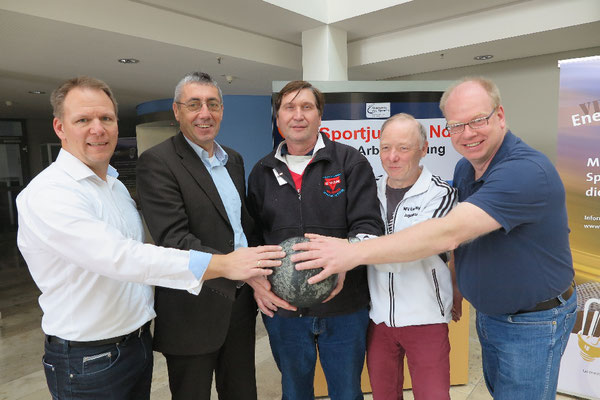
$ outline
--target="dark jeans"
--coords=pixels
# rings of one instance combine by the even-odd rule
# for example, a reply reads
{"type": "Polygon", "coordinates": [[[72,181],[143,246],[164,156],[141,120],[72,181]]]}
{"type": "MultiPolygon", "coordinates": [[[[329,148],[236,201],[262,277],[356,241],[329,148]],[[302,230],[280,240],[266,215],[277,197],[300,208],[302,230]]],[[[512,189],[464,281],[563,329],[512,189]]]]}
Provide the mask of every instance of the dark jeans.
{"type": "Polygon", "coordinates": [[[67,344],[51,343],[45,342],[45,353],[42,361],[44,368],[49,389],[53,400],[99,399],[108,400],[150,400],[150,393],[153,365],[152,340],[150,332],[147,328],[140,337],[133,335],[121,343],[90,347],[71,347],[67,344]]]}
{"type": "Polygon", "coordinates": [[[276,315],[272,318],[263,314],[263,321],[268,332],[273,356],[282,375],[282,400],[314,400],[314,377],[316,361],[318,352],[327,383],[330,400],[363,400],[361,388],[361,375],[364,363],[366,348],[366,337],[369,320],[368,308],[350,314],[327,317],[297,317],[287,318],[276,315]]]}

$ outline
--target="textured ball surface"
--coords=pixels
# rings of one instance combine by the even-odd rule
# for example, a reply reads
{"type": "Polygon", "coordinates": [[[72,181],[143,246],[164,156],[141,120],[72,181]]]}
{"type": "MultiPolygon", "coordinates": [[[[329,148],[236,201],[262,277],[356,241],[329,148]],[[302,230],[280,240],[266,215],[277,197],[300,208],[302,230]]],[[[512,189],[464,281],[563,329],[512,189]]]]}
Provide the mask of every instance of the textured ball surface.
{"type": "Polygon", "coordinates": [[[286,255],[282,260],[282,265],[273,269],[273,273],[267,277],[271,284],[272,291],[279,297],[285,300],[289,303],[297,307],[310,307],[319,304],[328,297],[335,287],[337,283],[337,274],[332,275],[320,282],[312,285],[307,282],[308,279],[322,271],[322,268],[299,271],[295,269],[295,264],[289,259],[292,255],[299,252],[292,250],[292,246],[298,243],[310,241],[303,237],[293,237],[279,243],[286,255]]]}

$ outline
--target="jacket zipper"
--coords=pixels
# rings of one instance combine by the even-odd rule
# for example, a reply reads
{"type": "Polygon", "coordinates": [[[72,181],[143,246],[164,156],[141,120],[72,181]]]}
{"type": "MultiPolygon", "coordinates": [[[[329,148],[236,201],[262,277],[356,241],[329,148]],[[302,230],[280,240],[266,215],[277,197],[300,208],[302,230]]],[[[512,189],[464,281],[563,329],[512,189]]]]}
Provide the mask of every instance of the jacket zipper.
{"type": "MultiPolygon", "coordinates": [[[[396,327],[395,320],[395,304],[394,281],[394,274],[390,272],[389,275],[389,284],[390,306],[390,311],[389,318],[391,327],[396,327]]],[[[392,221],[386,223],[386,234],[390,234],[394,233],[395,223],[398,211],[403,201],[402,199],[397,205],[392,216],[392,221]]],[[[387,220],[387,197],[386,196],[384,207],[387,220]]]]}
{"type": "Polygon", "coordinates": [[[390,272],[389,275],[389,285],[390,305],[389,303],[390,309],[389,318],[391,327],[396,327],[395,322],[395,304],[394,283],[394,274],[390,272]]]}
{"type": "MultiPolygon", "coordinates": [[[[304,233],[303,218],[302,201],[301,200],[302,197],[301,192],[301,187],[300,190],[298,192],[299,210],[300,218],[300,225],[299,225],[301,233],[303,234],[304,233]]],[[[295,187],[294,190],[296,190],[295,187]]]]}
{"type": "MultiPolygon", "coordinates": [[[[278,173],[281,178],[283,178],[290,187],[297,194],[299,205],[298,203],[300,217],[300,221],[299,228],[302,236],[304,232],[303,223],[303,218],[302,205],[301,198],[302,200],[301,191],[301,187],[299,191],[296,189],[294,181],[282,170],[275,166],[274,170],[278,173]]],[[[307,166],[302,174],[306,173],[307,166]]],[[[284,167],[287,169],[289,174],[288,166],[284,167]]]]}

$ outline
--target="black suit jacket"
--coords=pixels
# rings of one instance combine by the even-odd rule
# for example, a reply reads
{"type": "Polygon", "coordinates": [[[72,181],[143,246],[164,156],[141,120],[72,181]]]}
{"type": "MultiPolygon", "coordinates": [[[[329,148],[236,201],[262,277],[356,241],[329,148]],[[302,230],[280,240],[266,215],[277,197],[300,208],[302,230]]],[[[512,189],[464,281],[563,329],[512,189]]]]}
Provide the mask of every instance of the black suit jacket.
{"type": "MultiPolygon", "coordinates": [[[[216,187],[204,164],[185,139],[180,131],[174,136],[142,153],[137,161],[137,192],[143,215],[152,237],[157,245],[187,250],[192,249],[212,253],[228,253],[234,250],[234,235],[227,214],[216,187]]],[[[250,288],[244,288],[236,300],[236,282],[221,278],[204,281],[202,291],[197,297],[185,291],[156,287],[155,294],[155,308],[157,315],[155,321],[154,350],[175,355],[204,354],[218,350],[225,340],[229,326],[233,302],[243,302],[243,310],[249,316],[255,317],[257,310],[250,288]]],[[[245,175],[242,157],[232,149],[223,146],[229,157],[226,167],[240,195],[242,202],[242,225],[249,242],[253,244],[253,222],[246,208],[245,195],[245,175]]]]}

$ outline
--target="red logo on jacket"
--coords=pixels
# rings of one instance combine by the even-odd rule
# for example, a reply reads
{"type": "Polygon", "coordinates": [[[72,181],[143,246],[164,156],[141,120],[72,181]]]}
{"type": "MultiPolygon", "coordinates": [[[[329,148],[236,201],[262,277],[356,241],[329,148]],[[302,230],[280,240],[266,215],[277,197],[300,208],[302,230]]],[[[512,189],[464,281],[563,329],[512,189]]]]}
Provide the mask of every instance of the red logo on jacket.
{"type": "Polygon", "coordinates": [[[323,183],[325,187],[324,195],[325,194],[329,196],[333,197],[337,196],[345,190],[341,188],[341,174],[337,174],[332,176],[323,176],[324,181],[323,183]]]}

